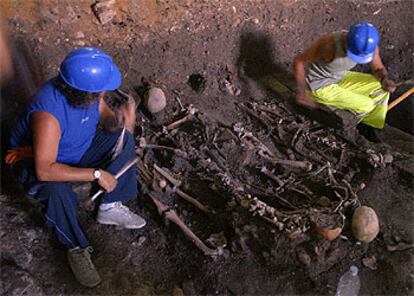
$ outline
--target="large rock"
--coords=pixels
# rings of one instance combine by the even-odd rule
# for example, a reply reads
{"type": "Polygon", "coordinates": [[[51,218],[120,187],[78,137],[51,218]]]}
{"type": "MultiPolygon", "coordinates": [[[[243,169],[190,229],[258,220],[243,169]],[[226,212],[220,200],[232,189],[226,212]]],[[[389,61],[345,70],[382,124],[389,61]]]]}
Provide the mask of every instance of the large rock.
{"type": "Polygon", "coordinates": [[[362,206],[357,208],[354,213],[352,219],[352,231],[355,238],[360,241],[368,243],[372,241],[376,237],[379,232],[379,221],[375,211],[371,208],[366,206],[362,206]]]}
{"type": "Polygon", "coordinates": [[[116,16],[116,12],[113,8],[114,4],[115,4],[115,0],[98,0],[92,7],[93,10],[100,23],[104,25],[105,24],[109,22],[116,16]]]}
{"type": "Polygon", "coordinates": [[[149,90],[144,99],[144,107],[151,113],[157,113],[163,110],[166,106],[166,98],[164,92],[159,88],[154,87],[150,89],[149,90]]]}

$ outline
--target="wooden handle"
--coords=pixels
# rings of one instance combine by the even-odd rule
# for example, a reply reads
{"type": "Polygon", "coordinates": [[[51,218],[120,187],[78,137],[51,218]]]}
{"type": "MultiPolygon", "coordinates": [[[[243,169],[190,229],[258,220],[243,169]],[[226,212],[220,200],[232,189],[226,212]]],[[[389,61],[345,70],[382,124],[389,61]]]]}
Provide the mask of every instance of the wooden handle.
{"type": "Polygon", "coordinates": [[[390,110],[400,103],[400,102],[404,100],[412,94],[414,93],[414,87],[413,87],[407,91],[388,105],[388,110],[390,110]]]}
{"type": "MultiPolygon", "coordinates": [[[[375,91],[371,94],[370,95],[371,98],[374,98],[383,94],[387,92],[387,91],[381,88],[375,91]]],[[[409,84],[410,84],[414,83],[414,79],[408,79],[410,80],[401,81],[403,82],[396,83],[396,87],[398,87],[402,85],[409,84]]]]}
{"type": "MultiPolygon", "coordinates": [[[[136,157],[135,159],[126,164],[123,168],[121,168],[119,172],[115,175],[115,179],[117,179],[120,177],[136,163],[138,159],[136,157]]],[[[93,195],[90,199],[92,202],[103,193],[106,192],[102,189],[101,189],[93,195]]]]}

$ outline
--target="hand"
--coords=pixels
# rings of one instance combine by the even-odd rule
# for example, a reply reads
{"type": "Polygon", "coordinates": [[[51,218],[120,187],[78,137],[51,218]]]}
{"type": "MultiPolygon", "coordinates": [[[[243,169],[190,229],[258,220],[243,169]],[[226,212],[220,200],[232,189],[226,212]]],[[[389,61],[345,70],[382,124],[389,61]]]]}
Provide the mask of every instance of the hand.
{"type": "Polygon", "coordinates": [[[101,175],[97,182],[106,192],[110,192],[114,190],[116,188],[117,182],[117,181],[113,175],[106,171],[100,169],[101,175]]]}
{"type": "Polygon", "coordinates": [[[384,90],[391,93],[395,91],[396,89],[396,83],[391,80],[384,78],[383,80],[382,78],[381,86],[384,90]]]}
{"type": "Polygon", "coordinates": [[[115,112],[118,122],[123,126],[129,130],[132,134],[136,124],[136,106],[135,101],[131,100],[130,100],[119,106],[119,107],[115,112]]]}
{"type": "Polygon", "coordinates": [[[312,109],[316,108],[317,106],[316,102],[309,96],[305,93],[299,93],[297,94],[296,95],[296,101],[298,104],[309,108],[312,109]]]}

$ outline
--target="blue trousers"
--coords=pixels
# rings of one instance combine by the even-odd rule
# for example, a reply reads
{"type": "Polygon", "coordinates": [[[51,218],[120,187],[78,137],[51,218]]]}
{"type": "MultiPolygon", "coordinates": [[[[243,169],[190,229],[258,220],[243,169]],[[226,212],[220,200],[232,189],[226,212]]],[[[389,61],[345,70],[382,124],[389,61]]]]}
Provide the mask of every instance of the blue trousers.
{"type": "MultiPolygon", "coordinates": [[[[72,189],[72,183],[68,182],[41,182],[36,179],[33,160],[17,162],[19,178],[29,196],[34,198],[36,203],[39,203],[44,206],[44,212],[47,226],[54,230],[60,242],[68,249],[73,248],[78,246],[82,248],[88,247],[89,243],[85,235],[78,222],[77,213],[78,196],[72,189]]],[[[112,151],[120,136],[122,130],[120,129],[112,133],[99,129],[91,145],[85,153],[77,166],[79,167],[102,168],[114,175],[128,162],[136,157],[135,152],[135,143],[133,135],[127,131],[125,134],[122,152],[112,160],[112,151]]],[[[117,187],[111,192],[103,194],[101,197],[102,203],[108,203],[136,198],[138,194],[138,186],[136,176],[138,167],[134,166],[118,179],[117,187]]]]}

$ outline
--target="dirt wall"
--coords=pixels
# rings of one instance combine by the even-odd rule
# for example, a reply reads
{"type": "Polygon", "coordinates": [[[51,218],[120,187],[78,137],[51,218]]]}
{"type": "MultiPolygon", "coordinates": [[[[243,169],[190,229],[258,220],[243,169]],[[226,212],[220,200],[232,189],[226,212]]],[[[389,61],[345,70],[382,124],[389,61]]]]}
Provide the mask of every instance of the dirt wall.
{"type": "Polygon", "coordinates": [[[113,55],[122,68],[125,77],[133,70],[142,75],[152,74],[147,68],[166,75],[180,64],[186,65],[189,71],[201,67],[206,71],[213,61],[231,63],[237,55],[243,30],[251,30],[262,34],[263,39],[268,39],[270,52],[273,61],[290,70],[292,58],[321,34],[336,30],[347,29],[352,23],[363,20],[370,21],[377,25],[381,34],[381,52],[392,77],[397,80],[405,79],[412,76],[413,67],[409,67],[413,60],[413,29],[410,23],[413,1],[302,1],[284,0],[262,1],[161,1],[150,0],[140,1],[116,1],[113,9],[116,13],[114,20],[102,26],[93,14],[91,7],[95,1],[62,1],[40,0],[21,1],[5,0],[0,3],[1,12],[9,22],[12,39],[19,36],[23,37],[42,66],[42,73],[47,76],[52,75],[66,53],[76,47],[85,45],[100,46],[113,55]],[[123,61],[123,56],[132,51],[135,55],[134,60],[123,61]],[[172,59],[174,51],[182,51],[181,55],[172,59]],[[176,39],[181,40],[180,44],[173,44],[176,39]],[[165,68],[166,62],[170,67],[165,68]],[[127,67],[137,66],[133,69],[127,67]]]}
{"type": "MultiPolygon", "coordinates": [[[[84,1],[68,1],[38,0],[22,1],[6,0],[0,2],[0,8],[9,25],[11,39],[21,48],[24,43],[37,65],[36,78],[41,81],[56,74],[59,64],[68,52],[79,46],[99,46],[114,57],[124,76],[124,87],[138,87],[143,79],[154,79],[163,84],[169,90],[185,87],[189,74],[200,73],[208,77],[208,86],[212,91],[207,98],[196,97],[210,100],[212,104],[205,104],[217,108],[220,80],[230,73],[238,74],[239,66],[247,66],[248,75],[261,75],[277,67],[291,72],[293,57],[319,36],[330,31],[346,29],[355,22],[365,20],[377,25],[381,34],[381,53],[392,78],[398,82],[413,77],[413,29],[410,23],[413,6],[413,1],[296,1],[292,0],[252,1],[176,1],[160,0],[130,1],[115,1],[111,8],[116,14],[112,20],[102,26],[91,9],[96,0],[84,1]]],[[[412,105],[407,102],[395,114],[413,116],[407,111],[412,105]]]]}

